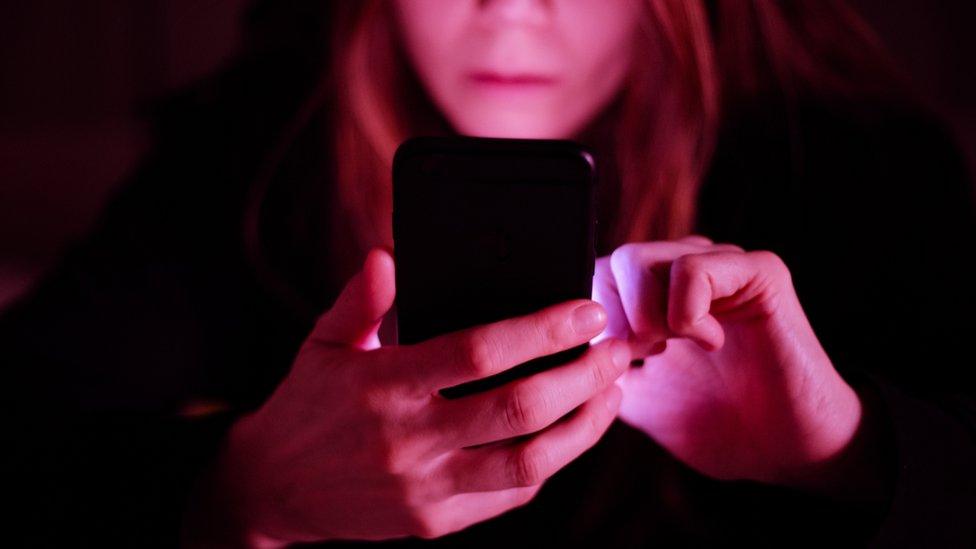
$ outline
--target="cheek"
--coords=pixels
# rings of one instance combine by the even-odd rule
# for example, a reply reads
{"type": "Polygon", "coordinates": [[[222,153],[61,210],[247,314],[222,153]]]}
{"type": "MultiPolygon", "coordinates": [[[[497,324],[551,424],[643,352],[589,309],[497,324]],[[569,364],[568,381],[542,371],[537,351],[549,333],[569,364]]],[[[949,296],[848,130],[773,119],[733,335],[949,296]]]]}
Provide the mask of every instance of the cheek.
{"type": "Polygon", "coordinates": [[[579,104],[581,108],[594,109],[606,103],[621,86],[626,77],[632,59],[637,52],[633,51],[640,15],[637,3],[629,0],[580,0],[573,11],[568,10],[560,23],[561,34],[564,38],[568,61],[573,67],[571,97],[566,98],[579,104]]]}
{"type": "Polygon", "coordinates": [[[396,4],[396,16],[402,44],[412,65],[423,83],[432,92],[445,92],[450,77],[456,70],[457,61],[465,52],[464,29],[469,14],[465,8],[465,3],[454,0],[399,0],[396,4]]]}

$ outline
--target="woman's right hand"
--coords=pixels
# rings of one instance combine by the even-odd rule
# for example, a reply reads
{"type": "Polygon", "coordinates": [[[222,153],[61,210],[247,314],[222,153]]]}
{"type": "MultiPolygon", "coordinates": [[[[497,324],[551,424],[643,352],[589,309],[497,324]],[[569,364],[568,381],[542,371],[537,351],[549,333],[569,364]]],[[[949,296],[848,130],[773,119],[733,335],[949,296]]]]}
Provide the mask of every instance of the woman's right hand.
{"type": "Polygon", "coordinates": [[[377,329],[394,298],[393,260],[386,251],[372,250],[361,272],[349,282],[331,310],[324,314],[300,349],[291,371],[262,407],[238,421],[230,431],[209,483],[207,500],[225,508],[205,514],[224,517],[224,533],[233,531],[234,542],[263,547],[332,539],[380,539],[409,536],[437,537],[488,519],[528,502],[547,478],[593,445],[614,420],[621,394],[613,382],[629,367],[629,351],[625,343],[611,340],[591,347],[582,357],[566,365],[481,393],[450,401],[439,396],[439,389],[492,375],[526,361],[585,343],[602,331],[607,316],[599,304],[584,300],[559,304],[533,314],[444,335],[416,345],[379,347],[377,329]]]}

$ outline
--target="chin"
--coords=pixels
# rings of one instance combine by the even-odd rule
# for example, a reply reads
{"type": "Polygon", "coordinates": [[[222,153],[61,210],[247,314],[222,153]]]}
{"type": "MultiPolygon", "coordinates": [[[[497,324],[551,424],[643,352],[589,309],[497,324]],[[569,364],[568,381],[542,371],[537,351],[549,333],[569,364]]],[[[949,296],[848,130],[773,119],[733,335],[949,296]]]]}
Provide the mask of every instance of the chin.
{"type": "Polygon", "coordinates": [[[478,137],[488,137],[534,139],[565,139],[573,134],[571,129],[550,121],[528,120],[524,117],[515,118],[510,116],[498,115],[498,116],[476,121],[470,120],[461,120],[454,124],[457,131],[463,135],[478,137]]]}

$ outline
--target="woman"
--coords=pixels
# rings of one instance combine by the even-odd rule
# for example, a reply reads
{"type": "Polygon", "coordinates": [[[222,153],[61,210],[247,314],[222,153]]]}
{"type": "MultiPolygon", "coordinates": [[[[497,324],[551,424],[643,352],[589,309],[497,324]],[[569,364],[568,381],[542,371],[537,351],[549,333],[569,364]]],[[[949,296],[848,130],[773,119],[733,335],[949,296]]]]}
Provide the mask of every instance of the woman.
{"type": "MultiPolygon", "coordinates": [[[[258,51],[219,84],[230,91],[216,109],[184,102],[195,128],[163,127],[164,151],[113,204],[95,235],[3,321],[4,350],[19,375],[19,456],[30,480],[23,529],[43,542],[91,535],[99,543],[174,543],[178,531],[187,545],[277,547],[299,542],[425,538],[444,545],[487,546],[516,542],[629,545],[658,544],[969,543],[974,532],[963,518],[974,502],[973,375],[956,364],[976,301],[964,260],[974,241],[972,196],[952,149],[937,129],[912,116],[859,22],[838,2],[559,0],[404,0],[342,4],[335,9],[335,34],[311,32],[312,42],[334,35],[332,77],[321,78],[321,58],[307,42],[301,59],[258,51]],[[409,135],[453,132],[478,135],[575,138],[594,148],[602,171],[601,254],[592,302],[560,303],[538,313],[439,337],[415,346],[382,345],[381,324],[394,299],[388,168],[396,144],[409,135]],[[435,391],[592,339],[598,341],[576,362],[479,395],[446,402],[435,391]]],[[[290,7],[308,23],[324,16],[313,3],[290,7]]]]}

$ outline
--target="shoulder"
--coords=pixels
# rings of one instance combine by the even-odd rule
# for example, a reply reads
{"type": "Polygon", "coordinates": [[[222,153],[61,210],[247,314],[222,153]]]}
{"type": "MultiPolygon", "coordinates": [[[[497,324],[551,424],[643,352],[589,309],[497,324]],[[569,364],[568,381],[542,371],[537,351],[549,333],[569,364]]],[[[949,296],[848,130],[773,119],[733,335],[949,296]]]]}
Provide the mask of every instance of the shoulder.
{"type": "Polygon", "coordinates": [[[784,244],[774,236],[814,228],[829,230],[827,223],[841,231],[894,231],[890,218],[912,210],[914,216],[935,214],[931,210],[950,204],[958,217],[971,216],[973,189],[961,154],[949,132],[935,116],[904,102],[865,99],[809,98],[792,104],[757,102],[734,109],[726,116],[710,170],[703,184],[700,203],[700,228],[726,238],[737,237],[767,245],[784,244]]]}

